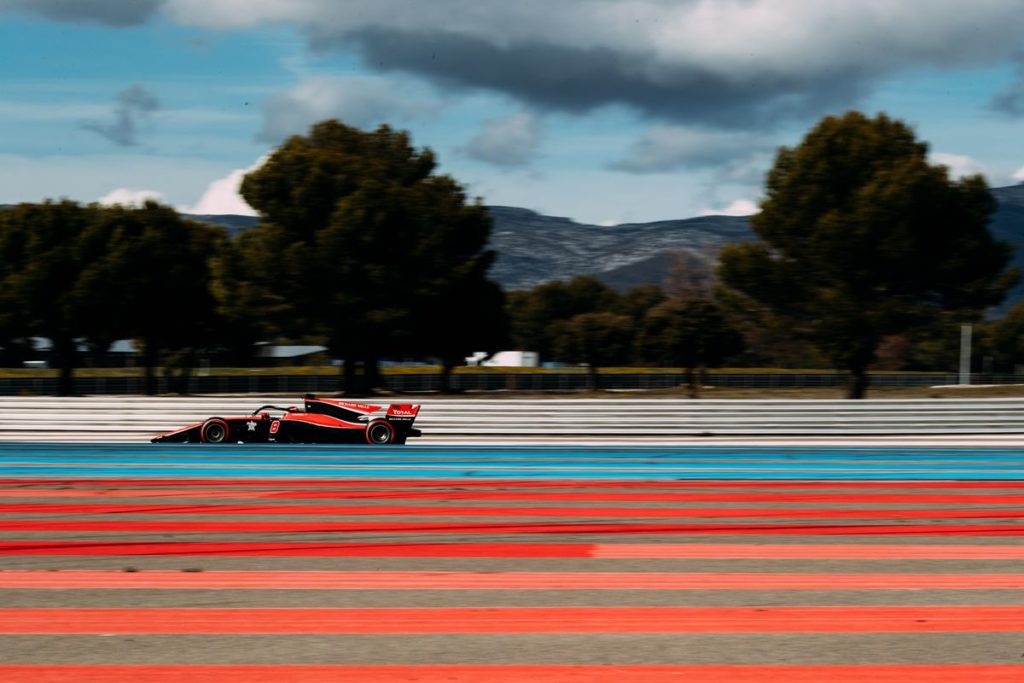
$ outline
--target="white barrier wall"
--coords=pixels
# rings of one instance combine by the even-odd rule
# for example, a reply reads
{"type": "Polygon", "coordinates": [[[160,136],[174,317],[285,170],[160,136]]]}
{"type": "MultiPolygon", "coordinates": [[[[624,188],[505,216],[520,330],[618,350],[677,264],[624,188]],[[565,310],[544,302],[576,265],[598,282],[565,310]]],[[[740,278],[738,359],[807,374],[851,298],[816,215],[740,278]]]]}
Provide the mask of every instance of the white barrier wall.
{"type": "MultiPolygon", "coordinates": [[[[619,400],[561,399],[512,400],[390,397],[372,402],[414,402],[424,404],[416,424],[425,434],[414,443],[468,439],[483,441],[516,438],[563,439],[637,437],[665,440],[681,437],[715,436],[860,435],[1003,435],[1024,434],[1024,399],[951,399],[831,401],[623,399],[619,400]]],[[[215,415],[245,415],[264,404],[301,405],[301,398],[261,397],[107,397],[69,398],[37,397],[0,397],[0,440],[75,441],[144,441],[153,436],[215,415]]]]}

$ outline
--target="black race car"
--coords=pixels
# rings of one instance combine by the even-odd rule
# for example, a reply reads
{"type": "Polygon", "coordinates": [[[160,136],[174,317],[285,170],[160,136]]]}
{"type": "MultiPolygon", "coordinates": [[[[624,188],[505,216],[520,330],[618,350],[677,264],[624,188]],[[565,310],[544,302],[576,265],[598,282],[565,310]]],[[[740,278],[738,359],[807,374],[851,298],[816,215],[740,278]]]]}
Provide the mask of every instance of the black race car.
{"type": "Polygon", "coordinates": [[[153,438],[152,443],[363,443],[379,445],[404,444],[407,438],[421,436],[421,431],[412,427],[421,405],[407,404],[392,404],[384,406],[319,398],[309,395],[304,398],[304,409],[265,405],[246,416],[211,417],[205,420],[153,438]]]}

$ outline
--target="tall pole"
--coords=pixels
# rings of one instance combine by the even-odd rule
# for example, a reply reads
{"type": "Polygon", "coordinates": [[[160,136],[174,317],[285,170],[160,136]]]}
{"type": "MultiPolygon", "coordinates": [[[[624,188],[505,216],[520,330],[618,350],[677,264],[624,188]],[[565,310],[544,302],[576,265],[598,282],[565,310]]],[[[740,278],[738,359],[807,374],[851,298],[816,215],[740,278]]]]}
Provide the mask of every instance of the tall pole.
{"type": "Polygon", "coordinates": [[[959,376],[959,385],[970,385],[970,366],[972,333],[972,324],[961,324],[961,331],[960,353],[959,376]]]}

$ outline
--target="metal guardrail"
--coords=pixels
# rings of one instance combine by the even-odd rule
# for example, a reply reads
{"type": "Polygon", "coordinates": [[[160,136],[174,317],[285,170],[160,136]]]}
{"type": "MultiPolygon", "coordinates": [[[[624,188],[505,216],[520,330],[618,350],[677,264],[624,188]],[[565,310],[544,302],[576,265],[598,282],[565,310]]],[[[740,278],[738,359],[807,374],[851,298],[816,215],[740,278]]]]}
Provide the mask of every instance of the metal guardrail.
{"type": "MultiPolygon", "coordinates": [[[[591,437],[644,437],[834,435],[1024,434],[1024,399],[939,399],[842,401],[622,399],[571,399],[509,400],[422,399],[405,397],[387,400],[423,402],[417,425],[426,435],[416,443],[430,443],[431,437],[445,439],[464,437],[491,439],[522,437],[582,438],[591,437]]],[[[52,440],[143,441],[152,436],[211,416],[247,414],[263,403],[282,403],[281,397],[245,397],[149,398],[137,397],[42,398],[0,397],[0,440],[52,440]]]]}
{"type": "MultiPolygon", "coordinates": [[[[189,392],[197,394],[331,393],[340,389],[338,374],[324,375],[293,375],[195,376],[189,379],[189,392]]],[[[582,391],[590,388],[590,377],[585,371],[550,373],[459,373],[451,375],[451,388],[464,391],[582,391]]],[[[838,373],[711,373],[705,375],[704,384],[709,386],[743,388],[839,387],[846,383],[848,376],[838,373]]],[[[684,373],[617,373],[599,375],[599,388],[615,390],[645,390],[668,389],[687,385],[688,377],[684,373]]],[[[89,395],[117,395],[142,394],[144,389],[142,377],[80,377],[75,380],[77,392],[89,395]]],[[[871,374],[871,385],[875,387],[911,387],[956,384],[960,376],[953,374],[886,374],[871,374]]],[[[436,392],[440,386],[440,376],[436,374],[386,374],[381,376],[383,388],[397,392],[436,392]]],[[[0,378],[0,395],[51,395],[57,392],[57,379],[53,377],[22,377],[18,378],[0,378]]],[[[976,374],[971,377],[971,384],[1003,384],[1024,383],[1024,375],[976,374]]],[[[169,393],[170,388],[165,377],[157,379],[158,393],[169,393]]]]}

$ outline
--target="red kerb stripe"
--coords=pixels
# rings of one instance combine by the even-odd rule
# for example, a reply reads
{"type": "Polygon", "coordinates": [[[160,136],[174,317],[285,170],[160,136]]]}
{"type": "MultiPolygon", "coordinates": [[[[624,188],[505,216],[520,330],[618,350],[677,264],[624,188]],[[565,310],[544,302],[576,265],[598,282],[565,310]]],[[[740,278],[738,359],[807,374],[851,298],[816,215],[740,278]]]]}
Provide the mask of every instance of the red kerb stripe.
{"type": "Polygon", "coordinates": [[[971,606],[803,607],[520,607],[309,609],[0,609],[0,634],[418,634],[611,633],[923,633],[1018,632],[1024,627],[1024,606],[971,606]]]}
{"type": "Polygon", "coordinates": [[[388,557],[593,558],[606,559],[798,559],[816,560],[937,559],[963,560],[972,559],[1024,560],[1024,545],[965,545],[809,544],[629,544],[491,543],[333,543],[217,542],[53,541],[0,540],[0,555],[55,556],[227,556],[388,557]]]}
{"type": "Polygon", "coordinates": [[[1024,589],[1024,574],[847,574],[777,573],[532,572],[450,572],[384,571],[362,572],[300,571],[222,571],[188,572],[160,570],[129,572],[111,570],[19,571],[0,571],[0,589],[220,589],[297,590],[780,590],[973,590],[1024,589]]]}
{"type": "Polygon", "coordinates": [[[23,520],[0,520],[0,531],[43,532],[182,533],[354,533],[513,534],[702,534],[839,535],[976,535],[1017,536],[1024,535],[1024,524],[884,524],[742,523],[602,523],[532,522],[528,523],[424,521],[420,522],[319,522],[264,521],[258,522],[211,521],[149,521],[127,520],[101,521],[23,520]]]}

